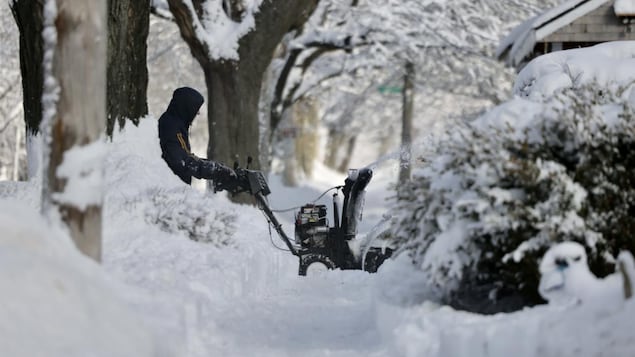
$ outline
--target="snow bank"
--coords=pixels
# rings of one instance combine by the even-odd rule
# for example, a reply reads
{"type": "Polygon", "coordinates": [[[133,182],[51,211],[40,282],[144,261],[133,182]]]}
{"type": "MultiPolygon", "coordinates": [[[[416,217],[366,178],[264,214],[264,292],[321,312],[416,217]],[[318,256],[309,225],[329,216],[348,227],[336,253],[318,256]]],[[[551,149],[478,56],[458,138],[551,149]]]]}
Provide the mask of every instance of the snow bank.
{"type": "Polygon", "coordinates": [[[531,61],[519,74],[515,82],[513,90],[514,94],[534,100],[541,100],[552,96],[557,90],[565,88],[575,88],[587,84],[596,84],[600,87],[608,89],[631,85],[635,80],[635,41],[617,41],[604,43],[591,47],[554,52],[540,56],[531,61]]]}
{"type": "Polygon", "coordinates": [[[635,300],[631,298],[623,305],[604,306],[584,305],[542,305],[512,313],[503,313],[489,316],[459,311],[424,300],[431,293],[424,290],[425,282],[421,282],[421,274],[416,275],[407,259],[388,260],[380,269],[379,280],[375,282],[376,293],[374,305],[377,326],[388,350],[388,355],[411,357],[441,357],[445,356],[460,357],[507,357],[512,355],[517,357],[620,356],[631,355],[635,347],[632,331],[632,317],[635,312],[635,300]],[[404,279],[398,282],[393,281],[398,275],[404,279]],[[410,300],[402,300],[408,295],[410,300]]]}
{"type": "Polygon", "coordinates": [[[97,264],[80,254],[65,233],[48,223],[34,210],[14,201],[0,201],[0,226],[3,232],[0,236],[0,289],[2,296],[0,307],[0,356],[49,356],[158,356],[159,349],[149,332],[127,305],[121,295],[122,287],[108,278],[97,264]]]}
{"type": "Polygon", "coordinates": [[[412,308],[402,308],[379,301],[376,304],[379,318],[378,323],[382,328],[384,339],[392,341],[393,355],[412,357],[422,356],[431,357],[451,356],[456,357],[474,357],[478,356],[501,357],[513,356],[520,357],[556,356],[560,357],[589,356],[630,356],[635,346],[635,341],[632,337],[632,324],[631,317],[635,310],[635,302],[631,299],[622,310],[607,314],[579,306],[557,307],[544,305],[514,313],[486,316],[453,310],[448,307],[439,307],[428,303],[412,308]]]}

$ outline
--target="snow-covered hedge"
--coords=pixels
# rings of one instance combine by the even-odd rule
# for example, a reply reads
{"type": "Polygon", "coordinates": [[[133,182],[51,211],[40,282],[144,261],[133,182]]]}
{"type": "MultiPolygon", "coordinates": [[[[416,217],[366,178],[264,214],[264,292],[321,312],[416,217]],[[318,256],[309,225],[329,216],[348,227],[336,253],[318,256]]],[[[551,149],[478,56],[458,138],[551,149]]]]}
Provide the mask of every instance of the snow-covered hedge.
{"type": "MultiPolygon", "coordinates": [[[[144,221],[151,225],[155,225],[164,232],[185,236],[195,241],[210,243],[216,246],[228,245],[237,228],[235,211],[220,202],[220,197],[194,189],[182,183],[178,177],[172,173],[161,157],[161,153],[157,131],[157,122],[153,117],[141,118],[138,126],[128,125],[114,136],[105,165],[107,173],[106,182],[108,193],[106,197],[106,216],[115,219],[132,219],[132,221],[144,221]]],[[[117,227],[106,227],[107,234],[117,227]]]]}
{"type": "Polygon", "coordinates": [[[635,121],[623,88],[614,91],[598,90],[598,86],[588,85],[573,89],[564,89],[541,103],[518,98],[498,107],[474,122],[452,130],[415,174],[412,182],[405,186],[395,209],[399,218],[393,230],[400,252],[409,255],[416,267],[426,275],[433,293],[454,306],[482,312],[506,311],[541,302],[537,293],[538,257],[555,241],[576,240],[588,247],[592,269],[601,274],[611,271],[610,261],[619,249],[635,250],[632,238],[635,234],[635,180],[633,173],[635,162],[635,121]]]}
{"type": "Polygon", "coordinates": [[[151,189],[145,197],[152,201],[144,208],[144,215],[147,223],[156,225],[162,230],[169,233],[181,233],[195,241],[211,243],[217,246],[230,245],[232,236],[236,233],[236,215],[234,211],[227,212],[219,210],[212,203],[212,198],[207,194],[200,193],[187,187],[180,189],[165,190],[158,188],[151,189]]]}

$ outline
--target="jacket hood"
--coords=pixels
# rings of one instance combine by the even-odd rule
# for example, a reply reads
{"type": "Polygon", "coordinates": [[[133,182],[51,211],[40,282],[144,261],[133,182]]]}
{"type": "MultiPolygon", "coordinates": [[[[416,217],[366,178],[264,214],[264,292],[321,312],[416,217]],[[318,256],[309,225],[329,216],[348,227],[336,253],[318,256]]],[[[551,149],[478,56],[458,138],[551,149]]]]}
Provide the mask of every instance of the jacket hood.
{"type": "Polygon", "coordinates": [[[195,89],[188,87],[182,87],[177,89],[173,92],[173,96],[168,107],[167,112],[181,120],[189,127],[197,114],[204,101],[203,96],[195,89]]]}

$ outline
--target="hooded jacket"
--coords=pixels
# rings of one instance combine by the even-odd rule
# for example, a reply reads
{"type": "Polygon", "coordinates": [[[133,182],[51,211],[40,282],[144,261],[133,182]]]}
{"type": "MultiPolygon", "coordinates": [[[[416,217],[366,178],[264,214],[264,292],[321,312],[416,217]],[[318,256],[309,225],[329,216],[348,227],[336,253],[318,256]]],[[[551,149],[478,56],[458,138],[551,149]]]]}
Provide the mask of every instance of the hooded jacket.
{"type": "Polygon", "coordinates": [[[218,165],[215,162],[199,158],[190,152],[190,145],[188,133],[190,125],[196,116],[200,108],[204,102],[203,96],[196,90],[188,87],[183,87],[175,90],[169,105],[165,113],[160,116],[158,123],[158,131],[162,153],[162,157],[173,172],[187,184],[191,184],[192,176],[199,178],[210,178],[218,165]]]}

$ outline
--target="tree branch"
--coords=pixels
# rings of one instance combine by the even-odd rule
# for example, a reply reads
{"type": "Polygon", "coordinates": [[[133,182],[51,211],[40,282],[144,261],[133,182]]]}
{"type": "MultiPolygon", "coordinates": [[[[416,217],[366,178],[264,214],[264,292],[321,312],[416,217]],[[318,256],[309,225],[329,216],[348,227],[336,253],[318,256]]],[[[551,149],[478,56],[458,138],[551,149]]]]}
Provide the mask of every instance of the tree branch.
{"type": "MultiPolygon", "coordinates": [[[[210,61],[206,44],[199,40],[194,29],[195,18],[188,6],[184,4],[183,0],[168,0],[169,8],[179,28],[182,37],[188,45],[193,55],[203,67],[210,61]]],[[[199,16],[201,16],[202,9],[200,0],[196,1],[193,1],[195,9],[199,16]]]]}
{"type": "Polygon", "coordinates": [[[312,41],[305,43],[300,47],[293,48],[290,52],[276,83],[275,89],[270,108],[270,133],[274,132],[282,118],[282,112],[296,101],[292,99],[300,85],[293,86],[286,98],[283,98],[284,90],[287,84],[288,78],[292,69],[296,66],[296,62],[302,52],[311,48],[316,48],[318,49],[305,58],[301,65],[303,75],[311,64],[320,57],[326,53],[338,50],[344,50],[348,52],[351,50],[351,37],[347,36],[344,40],[338,41],[312,41]]]}

